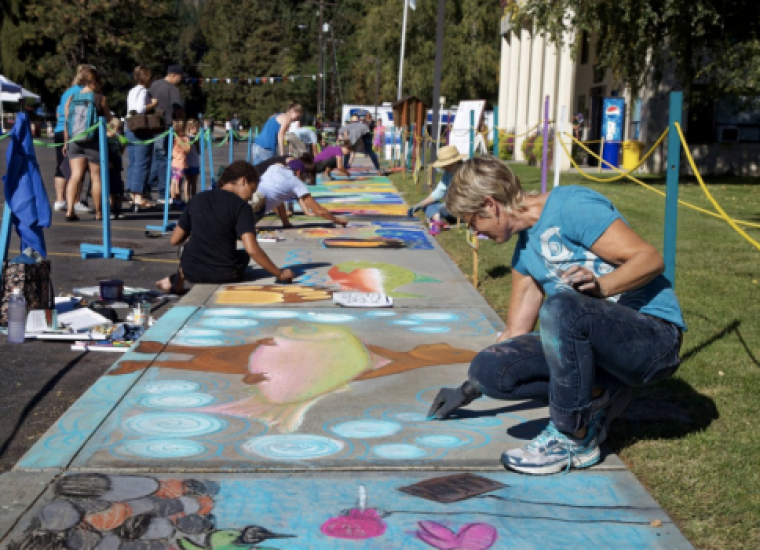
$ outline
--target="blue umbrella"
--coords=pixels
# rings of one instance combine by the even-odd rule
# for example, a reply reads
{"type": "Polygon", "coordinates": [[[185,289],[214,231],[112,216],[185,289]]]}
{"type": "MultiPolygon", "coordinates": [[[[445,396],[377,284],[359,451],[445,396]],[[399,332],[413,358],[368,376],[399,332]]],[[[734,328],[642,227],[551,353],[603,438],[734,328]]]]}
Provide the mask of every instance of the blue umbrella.
{"type": "Polygon", "coordinates": [[[14,126],[9,136],[11,140],[6,153],[6,174],[3,178],[5,199],[11,211],[12,221],[21,240],[21,251],[30,247],[46,257],[46,250],[43,229],[51,226],[51,211],[49,201],[40,172],[33,146],[30,122],[26,113],[19,113],[14,126]]]}

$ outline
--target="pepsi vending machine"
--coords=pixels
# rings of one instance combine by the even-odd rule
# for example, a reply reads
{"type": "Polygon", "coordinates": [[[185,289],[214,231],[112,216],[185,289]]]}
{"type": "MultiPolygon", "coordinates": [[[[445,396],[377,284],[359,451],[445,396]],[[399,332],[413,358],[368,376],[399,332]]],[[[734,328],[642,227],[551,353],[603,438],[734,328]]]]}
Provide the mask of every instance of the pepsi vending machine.
{"type": "MultiPolygon", "coordinates": [[[[625,102],[624,98],[618,97],[606,97],[603,99],[602,122],[602,136],[604,139],[604,147],[602,153],[603,160],[612,165],[618,168],[623,136],[623,129],[625,117],[625,102]]],[[[602,169],[611,169],[608,164],[602,163],[602,169]]]]}

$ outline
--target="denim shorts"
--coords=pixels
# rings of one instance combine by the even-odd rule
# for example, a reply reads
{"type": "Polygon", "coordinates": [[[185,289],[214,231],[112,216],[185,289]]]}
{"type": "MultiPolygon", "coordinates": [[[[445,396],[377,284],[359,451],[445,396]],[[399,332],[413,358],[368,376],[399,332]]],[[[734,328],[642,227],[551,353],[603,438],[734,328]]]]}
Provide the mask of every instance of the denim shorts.
{"type": "Polygon", "coordinates": [[[100,164],[100,148],[97,140],[88,140],[86,141],[81,141],[69,142],[67,148],[67,155],[70,160],[81,158],[86,158],[89,163],[94,164],[100,164]]]}

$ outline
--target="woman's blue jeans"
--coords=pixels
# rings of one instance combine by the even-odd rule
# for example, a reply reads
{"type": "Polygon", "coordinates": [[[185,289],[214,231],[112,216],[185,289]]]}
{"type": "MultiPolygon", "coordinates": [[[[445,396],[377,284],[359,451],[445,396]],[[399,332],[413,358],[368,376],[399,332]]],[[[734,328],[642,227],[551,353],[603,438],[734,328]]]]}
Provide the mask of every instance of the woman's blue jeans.
{"type": "MultiPolygon", "coordinates": [[[[127,170],[127,191],[141,195],[150,192],[148,187],[150,178],[153,147],[152,143],[147,145],[127,145],[129,164],[127,170]]],[[[130,142],[140,141],[140,138],[127,129],[124,133],[130,142]]]]}
{"type": "Polygon", "coordinates": [[[540,311],[540,331],[498,343],[480,352],[470,364],[469,379],[484,394],[495,399],[520,400],[535,398],[548,399],[551,419],[561,432],[574,433],[590,423],[592,391],[595,386],[611,389],[646,385],[670,377],[680,365],[681,330],[675,325],[610,301],[594,298],[572,290],[553,295],[546,299],[540,311]]]}

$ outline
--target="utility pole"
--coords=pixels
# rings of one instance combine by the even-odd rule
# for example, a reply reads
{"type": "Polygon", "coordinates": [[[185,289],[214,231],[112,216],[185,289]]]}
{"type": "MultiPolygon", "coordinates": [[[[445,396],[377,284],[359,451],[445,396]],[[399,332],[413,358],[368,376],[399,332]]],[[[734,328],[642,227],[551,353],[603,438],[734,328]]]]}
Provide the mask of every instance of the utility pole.
{"type": "Polygon", "coordinates": [[[325,6],[334,6],[338,4],[334,3],[328,3],[323,0],[315,1],[313,0],[306,3],[320,6],[319,7],[318,47],[319,51],[318,71],[321,71],[321,75],[317,81],[317,115],[321,114],[324,107],[322,98],[324,93],[325,81],[324,83],[323,56],[323,33],[324,15],[323,11],[325,6]]]}
{"type": "MultiPolygon", "coordinates": [[[[433,104],[432,137],[435,139],[440,139],[440,109],[441,79],[443,55],[443,46],[444,30],[445,0],[439,0],[438,4],[436,38],[436,49],[434,71],[433,104]]],[[[435,142],[431,141],[430,154],[430,162],[434,162],[437,157],[437,148],[435,142]]]]}

